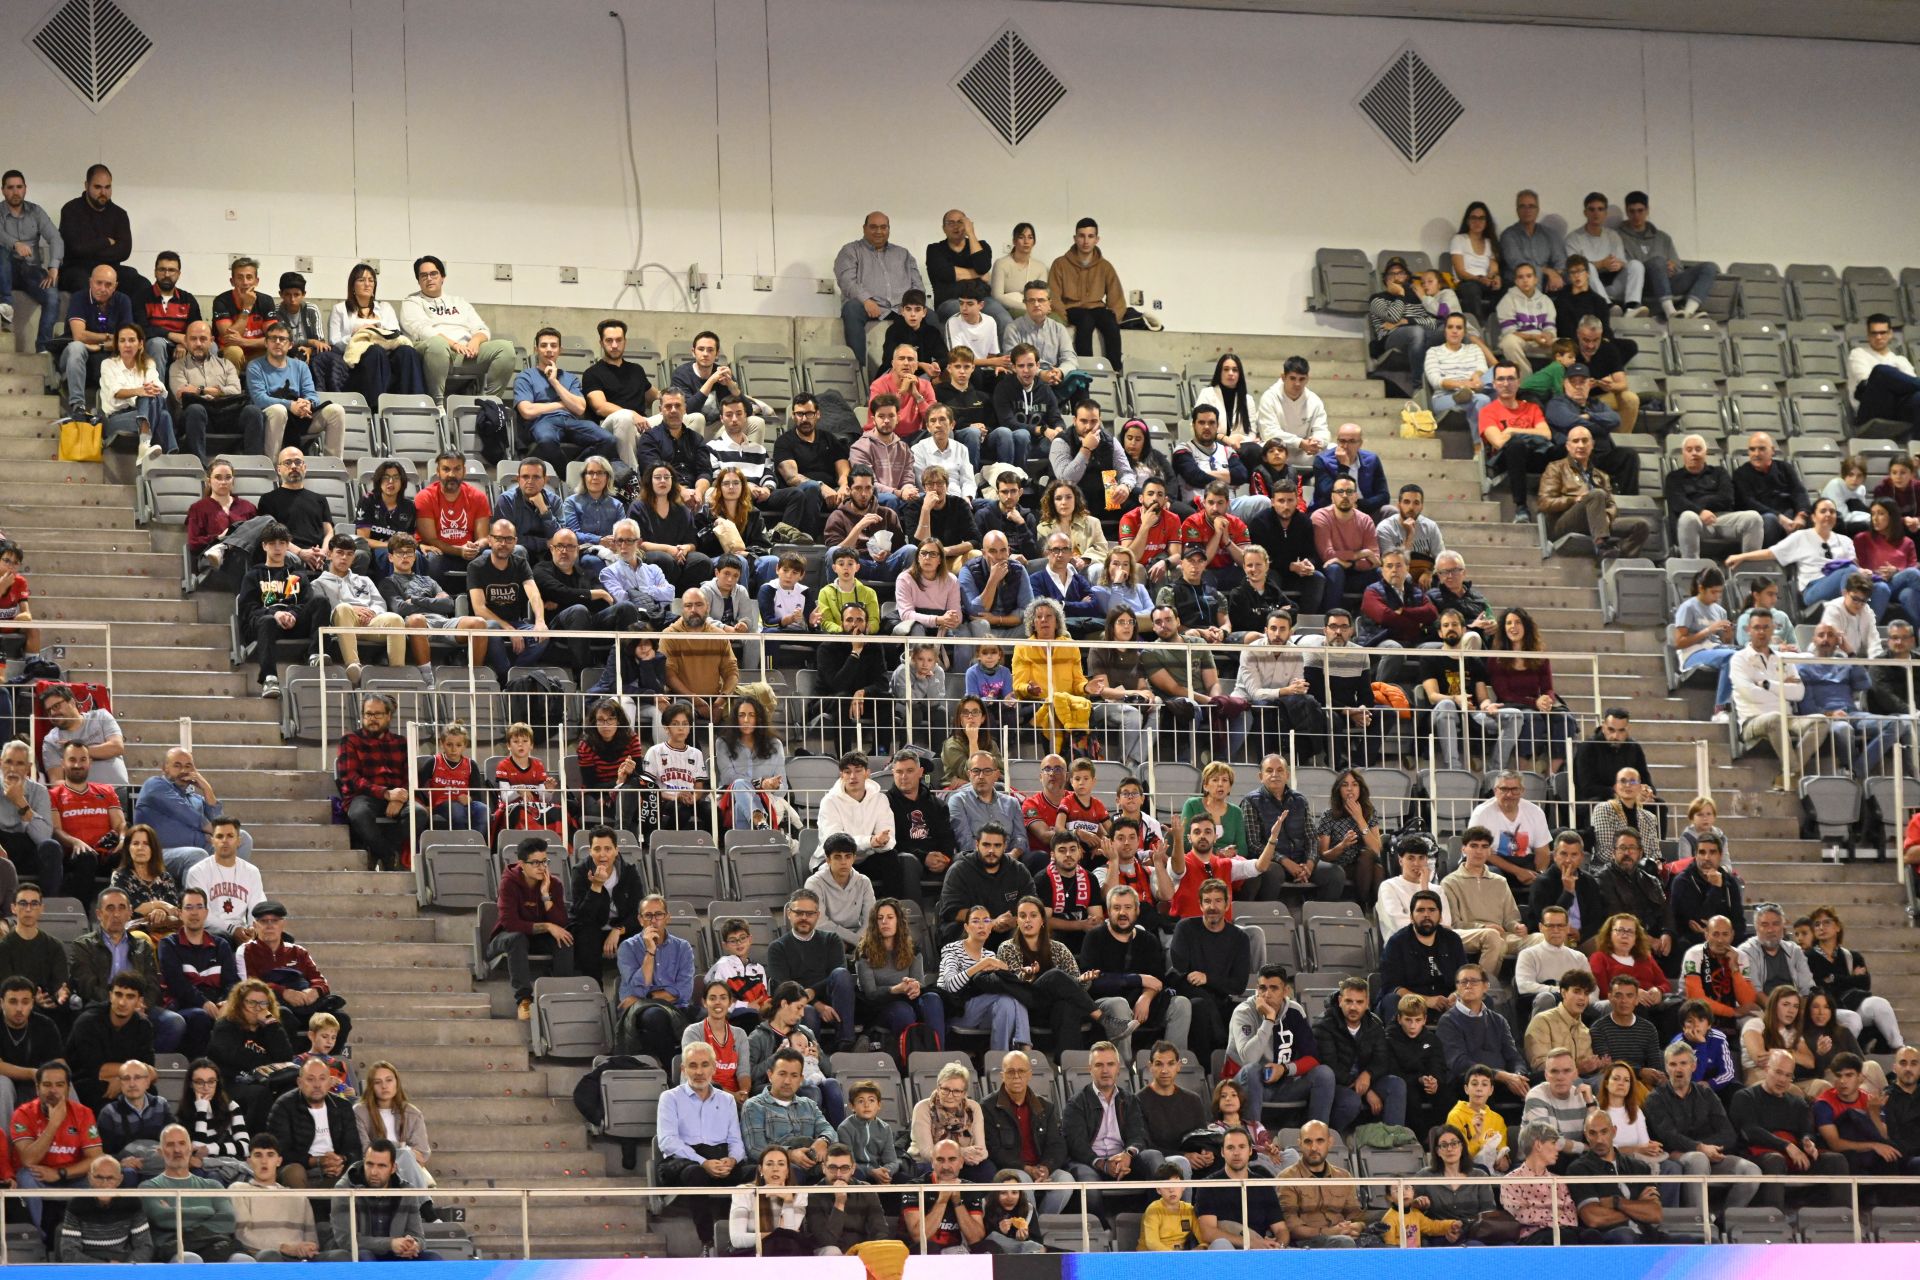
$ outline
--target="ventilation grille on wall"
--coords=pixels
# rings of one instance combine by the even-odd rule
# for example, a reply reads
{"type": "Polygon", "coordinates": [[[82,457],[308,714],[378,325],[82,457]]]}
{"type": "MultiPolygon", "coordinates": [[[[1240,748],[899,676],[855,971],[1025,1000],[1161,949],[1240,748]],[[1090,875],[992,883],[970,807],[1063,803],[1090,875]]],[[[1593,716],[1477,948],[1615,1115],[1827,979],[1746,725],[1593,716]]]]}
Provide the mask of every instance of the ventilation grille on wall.
{"type": "Polygon", "coordinates": [[[1014,148],[1026,139],[1068,92],[1066,86],[1014,28],[1008,26],[996,35],[954,82],[956,88],[1008,148],[1014,148]]]}
{"type": "Polygon", "coordinates": [[[1410,45],[1402,49],[1358,100],[1358,107],[1409,165],[1417,165],[1433,151],[1464,110],[1463,105],[1410,45]]]}
{"type": "Polygon", "coordinates": [[[97,112],[131,79],[153,47],[151,39],[111,0],[65,0],[29,38],[31,44],[53,71],[65,80],[84,102],[97,112]]]}

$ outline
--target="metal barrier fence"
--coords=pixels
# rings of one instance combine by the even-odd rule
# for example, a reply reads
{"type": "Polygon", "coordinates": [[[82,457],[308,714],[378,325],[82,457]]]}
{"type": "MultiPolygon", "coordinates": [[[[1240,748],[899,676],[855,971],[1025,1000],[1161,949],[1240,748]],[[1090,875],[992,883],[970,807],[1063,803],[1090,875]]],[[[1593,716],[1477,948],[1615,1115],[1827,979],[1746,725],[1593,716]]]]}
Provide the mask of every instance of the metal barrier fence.
{"type": "MultiPolygon", "coordinates": [[[[1578,747],[1595,736],[1608,707],[1633,702],[1606,691],[1613,655],[1552,650],[1526,655],[1555,665],[1552,697],[1530,708],[1460,701],[1457,691],[1483,685],[1481,663],[1504,655],[1493,650],[1369,648],[1307,636],[1288,646],[968,636],[794,634],[766,632],[722,636],[735,646],[741,684],[766,683],[787,758],[864,750],[882,770],[885,752],[913,743],[936,757],[957,723],[965,665],[985,644],[999,645],[1010,691],[987,701],[978,740],[1010,766],[1055,752],[1071,758],[1100,743],[1102,795],[1117,765],[1140,777],[1158,812],[1176,813],[1185,796],[1198,793],[1197,765],[1204,757],[1229,762],[1250,780],[1267,752],[1331,768],[1387,766],[1423,783],[1428,801],[1458,829],[1481,797],[1460,790],[1492,771],[1521,767],[1532,798],[1570,826],[1592,804],[1574,797],[1610,795],[1613,782],[1577,776],[1578,747]],[[868,669],[886,680],[847,693],[822,686],[825,656],[855,645],[876,647],[886,656],[868,669]],[[1102,673],[1130,670],[1153,649],[1177,694],[1138,677],[1124,695],[1102,673]],[[1417,690],[1406,706],[1383,699],[1376,685],[1417,690]],[[918,679],[908,678],[916,650],[930,650],[933,661],[918,679]],[[1237,664],[1230,682],[1218,674],[1223,657],[1237,664]]],[[[1777,714],[1755,736],[1736,718],[1730,729],[1703,725],[1686,765],[1693,795],[1714,795],[1712,736],[1726,731],[1730,750],[1768,741],[1780,753],[1783,786],[1792,791],[1805,770],[1793,747],[1800,733],[1818,737],[1808,758],[1814,777],[1850,776],[1903,826],[1920,803],[1909,774],[1920,718],[1857,714],[1808,731],[1776,683],[1777,714]]],[[[553,742],[552,790],[570,813],[587,791],[570,763],[603,698],[622,702],[646,746],[661,737],[653,725],[662,709],[686,695],[634,692],[635,641],[674,644],[672,633],[579,632],[520,633],[528,639],[610,647],[599,693],[567,687],[553,742]]],[[[455,721],[469,729],[474,755],[503,740],[515,705],[495,674],[461,645],[462,665],[436,668],[437,687],[386,689],[400,703],[397,722],[409,738],[409,769],[432,751],[440,729],[455,721]]],[[[1793,654],[1794,664],[1899,669],[1912,697],[1914,662],[1793,654]]],[[[726,721],[696,713],[689,738],[711,770],[726,721]]],[[[1686,825],[1685,793],[1670,787],[1656,811],[1669,841],[1686,825]]],[[[833,783],[795,789],[789,777],[787,795],[805,816],[833,783]]],[[[721,830],[721,788],[700,792],[706,828],[721,830]]],[[[333,741],[342,711],[326,696],[320,706],[322,741],[333,741]]],[[[390,639],[382,628],[329,628],[321,634],[390,639]]],[[[572,666],[536,663],[571,686],[572,666]]],[[[936,790],[965,781],[936,774],[928,781],[936,790]]],[[[1913,879],[1895,865],[1911,906],[1913,879]]],[[[1384,796],[1394,813],[1413,797],[1384,796]]]]}
{"type": "MultiPolygon", "coordinates": [[[[603,1201],[618,1204],[701,1197],[724,1202],[714,1213],[716,1232],[721,1230],[736,1196],[870,1195],[900,1201],[912,1198],[923,1225],[929,1208],[949,1185],[971,1198],[1015,1189],[1031,1199],[1050,1192],[1142,1197],[1155,1195],[1154,1179],[1128,1182],[1074,1180],[1039,1183],[868,1184],[698,1188],[637,1186],[617,1189],[440,1187],[433,1198],[438,1202],[509,1203],[517,1209],[521,1260],[536,1259],[533,1240],[537,1204],[556,1201],[572,1206],[603,1201]]],[[[1630,1181],[1677,1188],[1693,1205],[1666,1206],[1664,1230],[1703,1243],[1716,1239],[1710,1192],[1746,1183],[1776,1190],[1845,1187],[1853,1244],[1868,1242],[1862,1191],[1884,1186],[1910,1192],[1915,1183],[1911,1177],[1883,1176],[1651,1174],[1630,1181]]],[[[106,1195],[172,1202],[175,1240],[184,1240],[185,1206],[188,1200],[295,1195],[352,1201],[395,1196],[394,1188],[314,1188],[302,1191],[239,1184],[216,1191],[167,1188],[118,1188],[106,1195]]],[[[1421,1183],[1451,1181],[1433,1173],[1387,1177],[1333,1176],[1313,1179],[1314,1189],[1352,1188],[1361,1202],[1361,1217],[1375,1219],[1386,1213],[1400,1213],[1403,1227],[1421,1183]]],[[[83,1189],[15,1188],[0,1200],[0,1267],[11,1264],[8,1200],[74,1200],[102,1195],[99,1190],[83,1189]]],[[[1256,1177],[1232,1181],[1240,1193],[1240,1220],[1225,1226],[1240,1230],[1239,1248],[1253,1247],[1247,1194],[1257,1188],[1278,1192],[1301,1187],[1298,1180],[1256,1177]]],[[[1527,1174],[1517,1170],[1499,1177],[1492,1185],[1547,1185],[1576,1190],[1601,1183],[1616,1188],[1620,1179],[1527,1174]]],[[[1077,1252],[1091,1252],[1096,1234],[1104,1241],[1110,1232],[1082,1194],[1075,1214],[1080,1238],[1077,1252]]],[[[355,1261],[361,1260],[358,1213],[348,1214],[346,1249],[355,1261]]],[[[1389,1232],[1382,1243],[1394,1247],[1415,1247],[1414,1231],[1389,1232]]],[[[1558,1211],[1539,1229],[1549,1231],[1554,1246],[1564,1242],[1558,1211]]],[[[924,1224],[918,1240],[906,1242],[922,1255],[931,1251],[924,1224]]],[[[1211,1189],[1224,1181],[1181,1182],[1184,1189],[1211,1189]]],[[[1113,1251],[1133,1251],[1132,1243],[1116,1240],[1113,1251]]],[[[756,1231],[753,1253],[759,1254],[765,1238],[756,1231]]],[[[426,1198],[420,1189],[402,1188],[400,1194],[426,1198]]],[[[645,1203],[647,1211],[658,1214],[661,1205],[645,1203]]],[[[436,1241],[430,1236],[421,1246],[429,1249],[436,1241]]]]}

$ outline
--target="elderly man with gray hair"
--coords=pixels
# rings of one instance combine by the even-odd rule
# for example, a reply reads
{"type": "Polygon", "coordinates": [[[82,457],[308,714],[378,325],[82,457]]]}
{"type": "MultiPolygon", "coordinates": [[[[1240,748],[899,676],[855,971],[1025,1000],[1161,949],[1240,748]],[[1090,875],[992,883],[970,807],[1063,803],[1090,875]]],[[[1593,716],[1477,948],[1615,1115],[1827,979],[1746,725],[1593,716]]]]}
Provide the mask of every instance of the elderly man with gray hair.
{"type": "Polygon", "coordinates": [[[50,795],[46,786],[32,778],[32,750],[26,742],[14,739],[0,749],[0,827],[0,853],[33,876],[46,896],[58,896],[64,879],[64,850],[54,832],[50,795]]]}
{"type": "Polygon", "coordinates": [[[1669,470],[1662,483],[1664,501],[1678,555],[1698,559],[1703,539],[1710,537],[1723,542],[1737,542],[1742,552],[1761,549],[1765,530],[1760,513],[1741,509],[1729,471],[1717,462],[1709,462],[1707,439],[1697,434],[1690,434],[1681,441],[1681,465],[1669,470]]]}
{"type": "Polygon", "coordinates": [[[1459,612],[1466,625],[1462,648],[1478,651],[1492,640],[1498,625],[1491,605],[1467,576],[1466,561],[1459,551],[1445,550],[1436,557],[1427,596],[1438,612],[1443,613],[1450,609],[1459,612]]]}

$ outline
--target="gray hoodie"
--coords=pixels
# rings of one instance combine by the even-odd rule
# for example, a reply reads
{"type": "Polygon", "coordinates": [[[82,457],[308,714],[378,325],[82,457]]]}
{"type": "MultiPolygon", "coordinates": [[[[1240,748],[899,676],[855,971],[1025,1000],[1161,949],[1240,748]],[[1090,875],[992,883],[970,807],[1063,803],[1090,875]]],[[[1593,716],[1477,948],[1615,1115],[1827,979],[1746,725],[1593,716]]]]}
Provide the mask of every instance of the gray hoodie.
{"type": "Polygon", "coordinates": [[[1681,261],[1680,257],[1670,237],[1650,221],[1638,233],[1622,222],[1616,229],[1625,250],[1625,258],[1644,263],[1658,259],[1663,263],[1667,261],[1681,261]]]}

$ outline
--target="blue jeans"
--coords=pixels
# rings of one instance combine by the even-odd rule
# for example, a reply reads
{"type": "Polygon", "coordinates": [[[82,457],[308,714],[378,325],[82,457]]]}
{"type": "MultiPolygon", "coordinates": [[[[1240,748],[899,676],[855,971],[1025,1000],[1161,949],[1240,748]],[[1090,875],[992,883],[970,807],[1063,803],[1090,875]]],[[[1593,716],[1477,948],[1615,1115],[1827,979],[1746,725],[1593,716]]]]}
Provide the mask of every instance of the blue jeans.
{"type": "Polygon", "coordinates": [[[171,415],[164,397],[141,397],[131,400],[130,406],[117,409],[109,417],[103,429],[103,439],[110,439],[116,435],[137,432],[137,420],[144,418],[149,423],[152,441],[168,453],[174,453],[177,447],[171,415]]]}
{"type": "Polygon", "coordinates": [[[596,424],[569,414],[560,413],[548,415],[529,424],[529,430],[536,447],[552,447],[563,443],[577,445],[582,449],[582,457],[598,456],[611,461],[617,456],[616,442],[610,433],[596,424]]]}
{"type": "Polygon", "coordinates": [[[37,350],[44,352],[52,340],[56,316],[60,308],[60,296],[51,273],[9,251],[0,254],[0,302],[10,304],[14,291],[24,292],[35,299],[39,307],[37,350]]]}
{"type": "Polygon", "coordinates": [[[1345,590],[1350,581],[1361,591],[1380,579],[1379,569],[1375,568],[1360,570],[1350,569],[1335,562],[1321,566],[1321,573],[1325,581],[1324,603],[1327,608],[1340,607],[1343,603],[1345,590]]]}
{"type": "MultiPolygon", "coordinates": [[[[1827,573],[1802,591],[1802,600],[1806,604],[1822,603],[1839,597],[1844,589],[1847,577],[1858,569],[1854,564],[1846,564],[1827,573]]],[[[1892,589],[1887,582],[1875,579],[1872,587],[1871,606],[1877,618],[1884,615],[1892,594],[1892,589]]]]}
{"type": "MultiPolygon", "coordinates": [[[[1406,1107],[1406,1080],[1393,1074],[1376,1078],[1372,1083],[1373,1089],[1382,1099],[1382,1111],[1378,1119],[1383,1123],[1396,1126],[1404,1124],[1406,1107]]],[[[1367,1109],[1364,1097],[1349,1087],[1336,1088],[1332,1104],[1332,1117],[1329,1123],[1334,1130],[1343,1131],[1366,1114],[1367,1109]]]]}
{"type": "Polygon", "coordinates": [[[104,352],[93,352],[79,342],[69,342],[61,351],[59,358],[65,389],[66,408],[71,411],[85,411],[87,404],[86,394],[89,377],[107,357],[104,352]]]}
{"type": "Polygon", "coordinates": [[[1383,338],[1384,354],[1402,350],[1406,355],[1409,367],[1417,380],[1423,375],[1426,350],[1441,338],[1438,330],[1415,323],[1407,323],[1386,333],[1383,338]]]}
{"type": "Polygon", "coordinates": [[[146,352],[149,358],[153,360],[157,370],[157,381],[163,386],[167,385],[169,368],[175,348],[165,334],[147,338],[145,345],[146,352]]]}
{"type": "MultiPolygon", "coordinates": [[[[982,451],[986,433],[983,428],[976,426],[960,427],[953,434],[967,450],[972,468],[977,476],[982,464],[982,451]]],[[[971,493],[963,495],[970,500],[977,495],[971,493]]]]}
{"type": "Polygon", "coordinates": [[[1003,1050],[1012,1048],[1015,1043],[1031,1043],[1031,1030],[1026,1008],[1010,996],[989,994],[969,997],[960,1015],[949,1022],[950,1027],[971,1029],[988,1028],[990,1032],[990,1048],[1003,1050]]]}
{"type": "Polygon", "coordinates": [[[864,368],[866,361],[866,329],[869,324],[884,324],[890,312],[883,308],[879,317],[871,318],[866,314],[865,300],[843,299],[841,310],[844,341],[858,363],[864,368]]]}
{"type": "Polygon", "coordinates": [[[1336,1086],[1331,1069],[1324,1065],[1318,1065],[1303,1075],[1292,1075],[1270,1084],[1263,1079],[1268,1063],[1243,1065],[1236,1078],[1249,1096],[1245,1114],[1258,1119],[1265,1103],[1307,1100],[1307,1117],[1325,1123],[1331,1120],[1336,1086]]]}
{"type": "MultiPolygon", "coordinates": [[[[487,651],[487,664],[504,683],[508,670],[513,667],[539,664],[550,642],[546,639],[537,640],[529,639],[521,653],[514,655],[501,625],[489,621],[488,632],[495,633],[489,640],[487,651]]],[[[532,632],[532,622],[522,622],[512,629],[523,633],[532,632]]]]}
{"type": "Polygon", "coordinates": [[[1685,295],[1703,306],[1721,270],[1713,262],[1701,262],[1670,276],[1665,259],[1656,254],[1645,261],[1645,284],[1647,297],[1656,303],[1663,298],[1676,295],[1685,295]]]}
{"type": "MultiPolygon", "coordinates": [[[[870,583],[881,582],[892,584],[898,576],[913,564],[916,548],[911,544],[895,548],[884,560],[877,561],[862,557],[857,575],[859,579],[870,583]]],[[[879,619],[870,620],[870,627],[877,627],[879,619]]]]}
{"type": "Polygon", "coordinates": [[[1005,463],[1017,466],[1024,466],[1032,445],[1033,433],[1025,428],[1011,428],[1000,425],[987,432],[981,455],[986,463],[1005,463]]]}
{"type": "MultiPolygon", "coordinates": [[[[1898,571],[1887,583],[1891,602],[1897,603],[1908,619],[1920,625],[1920,588],[1920,569],[1910,568],[1898,571]]],[[[1885,611],[1884,607],[1875,614],[1880,621],[1885,622],[1885,611]]]]}
{"type": "Polygon", "coordinates": [[[1731,700],[1730,661],[1740,650],[1731,646],[1720,646],[1695,652],[1680,663],[1683,672],[1705,667],[1718,672],[1714,705],[1716,709],[1729,705],[1731,700]]]}
{"type": "Polygon", "coordinates": [[[946,1046],[947,1022],[943,999],[937,991],[924,988],[918,1000],[910,1001],[903,996],[889,996],[880,1011],[882,1020],[888,1029],[894,1043],[914,1023],[925,1023],[946,1046]]]}
{"type": "Polygon", "coordinates": [[[485,804],[477,800],[465,802],[448,801],[433,806],[430,811],[430,828],[442,830],[470,830],[484,833],[488,830],[489,812],[485,804]]]}
{"type": "Polygon", "coordinates": [[[168,1053],[177,1051],[185,1034],[186,1024],[182,1015],[172,1010],[162,1008],[151,1011],[149,1016],[154,1028],[154,1045],[156,1053],[168,1053]]]}
{"type": "Polygon", "coordinates": [[[729,790],[732,798],[731,812],[732,828],[737,829],[747,829],[752,827],[754,818],[757,814],[765,819],[764,825],[771,826],[773,819],[757,788],[745,779],[737,779],[730,786],[729,790]]]}
{"type": "Polygon", "coordinates": [[[823,1029],[825,1023],[816,1007],[809,1005],[802,1019],[822,1039],[823,1047],[831,1051],[845,1050],[852,1044],[855,1028],[854,985],[848,970],[843,967],[832,971],[821,988],[816,988],[816,998],[827,1003],[834,1009],[838,1025],[832,1031],[831,1042],[823,1029]]]}

